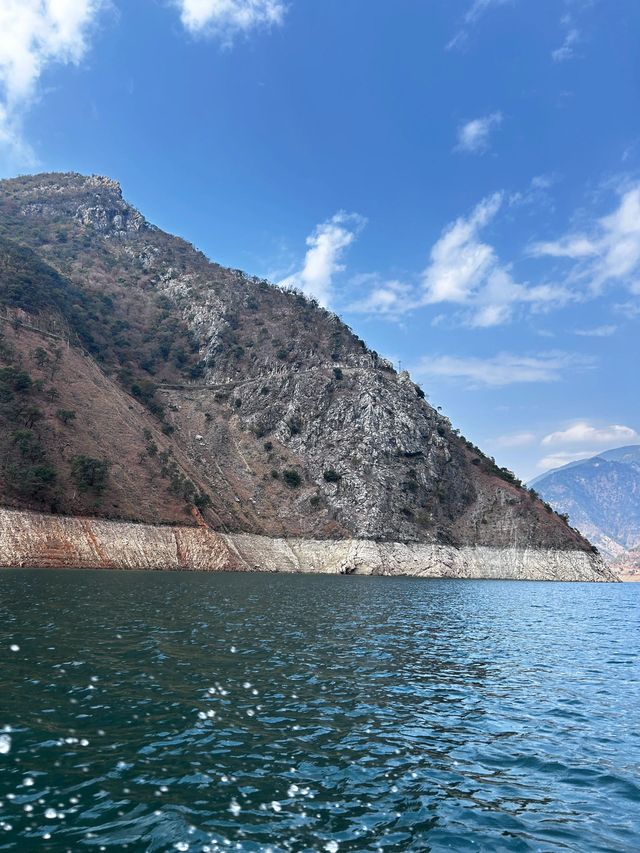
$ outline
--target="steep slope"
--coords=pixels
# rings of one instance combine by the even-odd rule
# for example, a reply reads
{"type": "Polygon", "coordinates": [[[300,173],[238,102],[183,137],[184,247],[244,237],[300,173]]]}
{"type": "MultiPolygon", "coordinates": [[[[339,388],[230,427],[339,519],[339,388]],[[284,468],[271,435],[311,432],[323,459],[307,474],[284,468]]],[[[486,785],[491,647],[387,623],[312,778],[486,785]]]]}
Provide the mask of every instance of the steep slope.
{"type": "Polygon", "coordinates": [[[214,264],[184,241],[158,230],[123,200],[119,186],[107,178],[54,174],[0,181],[0,255],[6,259],[0,279],[0,313],[14,364],[27,364],[40,386],[32,392],[46,397],[52,364],[59,372],[51,406],[40,400],[42,416],[32,430],[55,463],[57,478],[36,494],[15,496],[5,481],[0,498],[6,506],[148,521],[204,523],[216,531],[293,539],[398,542],[458,548],[477,547],[584,554],[598,571],[590,544],[507,473],[467,442],[428,402],[406,373],[398,374],[331,313],[302,296],[214,264]],[[78,456],[107,462],[108,477],[99,494],[79,487],[78,456]],[[77,411],[74,421],[63,424],[59,410],[77,411]],[[59,346],[66,354],[56,362],[59,346]]]}
{"type": "Polygon", "coordinates": [[[611,562],[612,569],[623,581],[640,581],[640,546],[624,552],[611,562]]]}
{"type": "Polygon", "coordinates": [[[572,523],[608,557],[615,558],[640,544],[640,446],[629,446],[604,452],[594,457],[548,472],[535,480],[532,485],[557,511],[566,513],[572,523]]]}

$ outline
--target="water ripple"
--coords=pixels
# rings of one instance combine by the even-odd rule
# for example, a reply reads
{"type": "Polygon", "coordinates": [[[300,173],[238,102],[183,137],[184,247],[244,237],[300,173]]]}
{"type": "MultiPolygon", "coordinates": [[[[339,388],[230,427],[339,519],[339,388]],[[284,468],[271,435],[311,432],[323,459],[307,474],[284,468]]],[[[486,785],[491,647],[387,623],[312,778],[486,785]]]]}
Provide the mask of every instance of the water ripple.
{"type": "Polygon", "coordinates": [[[408,580],[262,575],[198,575],[7,570],[0,573],[0,731],[0,851],[273,851],[570,851],[637,852],[640,848],[640,739],[637,724],[640,690],[638,611],[640,586],[408,580]]]}

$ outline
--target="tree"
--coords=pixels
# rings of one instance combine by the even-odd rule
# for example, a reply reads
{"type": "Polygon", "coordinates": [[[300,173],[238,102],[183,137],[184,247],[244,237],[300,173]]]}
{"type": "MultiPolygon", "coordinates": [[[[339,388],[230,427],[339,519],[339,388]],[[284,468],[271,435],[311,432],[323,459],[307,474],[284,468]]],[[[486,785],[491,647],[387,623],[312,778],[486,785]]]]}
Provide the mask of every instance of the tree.
{"type": "Polygon", "coordinates": [[[291,488],[296,488],[300,486],[302,479],[299,473],[292,469],[285,469],[282,475],[283,479],[287,486],[291,488]]]}
{"type": "Polygon", "coordinates": [[[341,475],[333,469],[326,469],[323,473],[324,481],[332,483],[336,483],[340,481],[341,475]]]}
{"type": "Polygon", "coordinates": [[[10,467],[5,471],[9,487],[13,492],[25,498],[44,500],[49,497],[51,488],[55,481],[57,476],[55,469],[49,463],[44,462],[34,465],[20,468],[10,467]]]}
{"type": "Polygon", "coordinates": [[[83,455],[79,455],[72,458],[72,477],[81,491],[92,491],[98,495],[102,494],[106,487],[108,478],[108,463],[104,460],[97,459],[83,455]]]}
{"type": "Polygon", "coordinates": [[[76,418],[76,414],[75,410],[61,409],[56,410],[56,417],[66,426],[70,423],[76,418]]]}
{"type": "Polygon", "coordinates": [[[37,407],[33,405],[28,405],[21,409],[21,416],[24,422],[24,426],[28,429],[32,429],[36,422],[44,418],[43,412],[37,407]]]}
{"type": "Polygon", "coordinates": [[[22,458],[30,462],[40,462],[44,457],[44,451],[39,439],[34,432],[28,429],[19,429],[12,432],[11,436],[14,444],[17,448],[22,458]]]}
{"type": "Polygon", "coordinates": [[[37,347],[33,354],[38,367],[42,369],[49,361],[49,357],[47,351],[42,347],[37,347]]]}
{"type": "Polygon", "coordinates": [[[63,349],[60,347],[54,347],[53,352],[54,360],[49,364],[50,374],[51,380],[53,380],[59,368],[60,363],[63,357],[63,349]]]}

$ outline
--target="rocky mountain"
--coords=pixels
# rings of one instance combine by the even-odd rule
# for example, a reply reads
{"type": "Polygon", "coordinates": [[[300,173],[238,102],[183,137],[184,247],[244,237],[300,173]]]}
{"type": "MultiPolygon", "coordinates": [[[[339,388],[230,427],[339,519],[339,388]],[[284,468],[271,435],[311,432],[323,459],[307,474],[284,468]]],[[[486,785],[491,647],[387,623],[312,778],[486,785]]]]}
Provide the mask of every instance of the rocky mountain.
{"type": "Polygon", "coordinates": [[[601,552],[611,559],[620,558],[629,551],[640,546],[640,445],[633,445],[603,452],[596,456],[545,473],[530,484],[558,511],[568,515],[571,523],[593,542],[601,552]]]}
{"type": "Polygon", "coordinates": [[[640,546],[624,552],[619,556],[611,561],[611,566],[614,572],[624,581],[640,581],[640,546]]]}
{"type": "MultiPolygon", "coordinates": [[[[41,544],[49,515],[138,523],[131,547],[143,551],[146,531],[159,525],[197,529],[207,542],[218,536],[230,553],[226,564],[248,568],[318,568],[332,548],[338,570],[413,573],[610,578],[590,544],[512,475],[463,438],[428,402],[421,388],[366,346],[339,318],[305,297],[211,262],[190,244],[153,226],[123,199],[119,185],[108,178],[70,174],[45,174],[0,181],[0,502],[5,508],[7,556],[23,551],[25,561],[63,563],[66,548],[73,563],[108,565],[114,539],[103,522],[82,534],[105,537],[102,546],[90,540],[91,557],[78,557],[77,527],[51,522],[54,559],[41,544]]],[[[207,557],[196,558],[170,537],[179,565],[204,568],[207,557]]]]}

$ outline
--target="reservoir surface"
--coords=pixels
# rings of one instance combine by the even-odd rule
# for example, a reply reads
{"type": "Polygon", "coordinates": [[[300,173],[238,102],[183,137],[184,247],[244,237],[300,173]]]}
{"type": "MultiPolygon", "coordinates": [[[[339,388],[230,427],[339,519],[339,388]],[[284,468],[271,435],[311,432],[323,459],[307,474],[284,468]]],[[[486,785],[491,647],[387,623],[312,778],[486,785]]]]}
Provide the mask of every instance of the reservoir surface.
{"type": "Polygon", "coordinates": [[[319,851],[630,851],[640,851],[640,585],[398,579],[301,575],[156,573],[0,569],[0,851],[319,851]]]}

